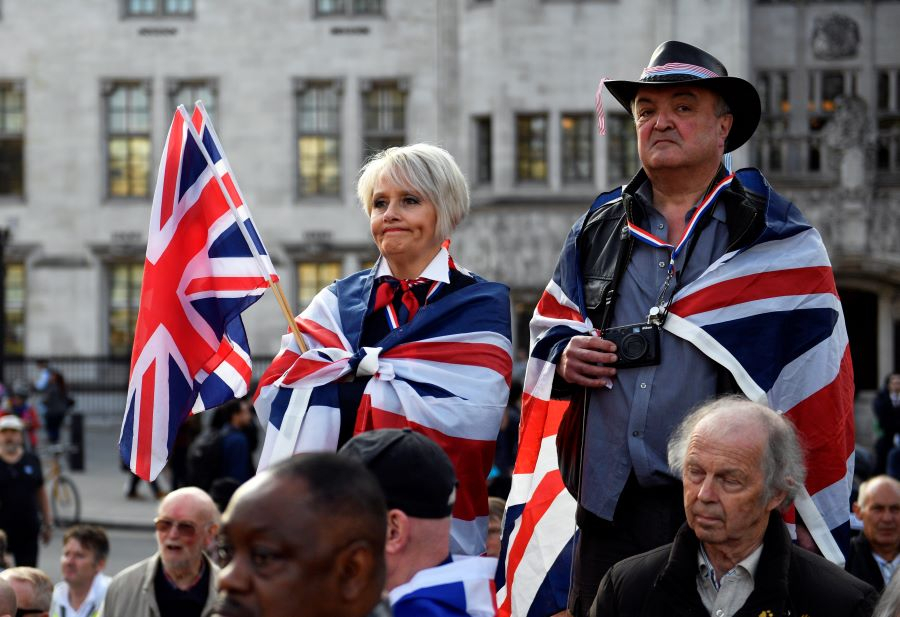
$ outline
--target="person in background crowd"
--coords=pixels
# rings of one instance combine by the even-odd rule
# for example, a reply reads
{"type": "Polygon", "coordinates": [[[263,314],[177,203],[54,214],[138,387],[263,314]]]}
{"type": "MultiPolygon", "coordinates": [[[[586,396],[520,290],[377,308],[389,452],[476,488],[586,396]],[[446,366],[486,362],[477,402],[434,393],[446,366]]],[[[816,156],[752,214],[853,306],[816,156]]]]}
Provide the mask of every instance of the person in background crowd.
{"type": "Polygon", "coordinates": [[[486,543],[486,555],[492,557],[498,557],[500,552],[503,518],[506,504],[505,500],[498,497],[489,497],[489,512],[488,535],[486,543]]]}
{"type": "Polygon", "coordinates": [[[377,606],[384,583],[385,503],[377,482],[362,465],[329,452],[297,455],[279,462],[243,484],[235,494],[223,516],[220,550],[223,564],[214,614],[226,617],[365,617],[377,606]]]}
{"type": "Polygon", "coordinates": [[[161,501],[157,516],[154,520],[158,550],[156,554],[127,568],[115,576],[110,583],[100,613],[103,617],[131,617],[149,615],[160,617],[205,617],[211,614],[220,569],[205,556],[204,550],[218,534],[219,514],[209,495],[196,487],[186,487],[172,492],[161,501]]]}
{"type": "Polygon", "coordinates": [[[452,463],[442,449],[430,439],[409,429],[382,429],[359,434],[345,444],[337,454],[363,463],[377,478],[385,497],[388,509],[385,554],[387,573],[385,586],[394,617],[445,616],[489,617],[496,614],[493,582],[498,559],[490,557],[455,556],[450,554],[450,535],[451,515],[457,495],[457,482],[452,463]]]}
{"type": "Polygon", "coordinates": [[[0,577],[0,617],[17,617],[17,608],[15,592],[10,584],[5,580],[0,577]]]}
{"type": "Polygon", "coordinates": [[[0,527],[8,534],[9,550],[13,555],[17,566],[36,566],[38,558],[38,537],[47,543],[51,537],[53,520],[50,510],[40,462],[37,456],[24,448],[24,425],[16,415],[0,416],[0,527]]]}
{"type": "Polygon", "coordinates": [[[505,500],[509,493],[518,448],[519,428],[521,412],[522,382],[514,380],[510,386],[509,401],[503,413],[497,440],[493,467],[489,480],[489,495],[499,497],[505,500]]]}
{"type": "Polygon", "coordinates": [[[103,573],[109,551],[109,543],[106,533],[101,527],[90,525],[76,525],[67,529],[63,536],[63,551],[61,557],[61,569],[63,580],[54,587],[50,613],[50,617],[96,617],[103,602],[111,578],[103,573]]]}
{"type": "Polygon", "coordinates": [[[187,458],[189,447],[202,431],[203,422],[201,414],[192,414],[186,418],[179,428],[172,448],[168,466],[171,473],[171,485],[172,491],[189,485],[188,479],[187,458]]]}
{"type": "Polygon", "coordinates": [[[654,615],[668,615],[676,608],[681,615],[869,617],[879,596],[874,589],[823,558],[793,544],[779,511],[790,506],[804,484],[806,473],[801,446],[792,422],[769,408],[737,396],[728,396],[704,405],[688,415],[676,429],[668,445],[668,464],[682,476],[686,521],[672,543],[618,562],[604,577],[590,613],[592,617],[654,615]]]}
{"type": "Polygon", "coordinates": [[[43,394],[48,386],[50,381],[51,370],[48,359],[40,358],[35,360],[37,374],[32,384],[33,391],[38,394],[37,401],[37,406],[42,418],[46,412],[43,400],[43,394]]]}
{"type": "Polygon", "coordinates": [[[26,446],[30,451],[34,451],[37,447],[39,440],[39,430],[41,426],[40,418],[37,410],[27,402],[28,392],[23,386],[17,386],[13,390],[9,398],[9,410],[1,415],[13,415],[19,418],[23,423],[25,432],[27,435],[26,446]]]}
{"type": "Polygon", "coordinates": [[[877,393],[873,403],[873,409],[881,434],[875,443],[876,459],[875,474],[881,474],[886,472],[889,453],[896,445],[895,440],[900,434],[900,373],[894,372],[889,375],[885,381],[885,386],[877,393]]]}
{"type": "Polygon", "coordinates": [[[54,369],[49,369],[49,379],[42,396],[46,429],[48,440],[51,444],[57,444],[60,439],[60,431],[64,420],[70,408],[74,405],[74,401],[70,399],[67,386],[61,373],[54,369]]]}
{"type": "Polygon", "coordinates": [[[0,576],[12,587],[16,597],[16,615],[20,617],[48,617],[51,601],[53,586],[51,579],[42,571],[33,567],[15,567],[0,572],[0,576]]]}
{"type": "Polygon", "coordinates": [[[252,404],[246,399],[233,399],[215,411],[217,415],[221,414],[224,421],[222,431],[222,451],[223,461],[221,477],[232,478],[242,483],[251,477],[255,471],[252,459],[251,443],[247,436],[247,428],[255,430],[253,423],[254,417],[252,410],[252,404]]]}
{"type": "Polygon", "coordinates": [[[862,533],[852,540],[846,566],[848,572],[871,585],[880,592],[890,582],[900,562],[900,482],[886,474],[867,479],[860,487],[857,501],[854,505],[854,511],[863,523],[862,533]]]}

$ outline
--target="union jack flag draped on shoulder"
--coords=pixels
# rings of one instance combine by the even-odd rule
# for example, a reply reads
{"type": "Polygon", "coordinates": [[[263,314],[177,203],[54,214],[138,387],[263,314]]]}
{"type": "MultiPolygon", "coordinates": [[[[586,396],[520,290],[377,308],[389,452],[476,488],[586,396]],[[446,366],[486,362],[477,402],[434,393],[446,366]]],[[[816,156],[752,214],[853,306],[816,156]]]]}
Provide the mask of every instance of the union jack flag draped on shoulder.
{"type": "Polygon", "coordinates": [[[258,416],[267,432],[260,460],[261,469],[296,452],[336,450],[340,430],[339,383],[345,376],[369,377],[356,417],[355,433],[382,428],[410,428],[427,436],[441,446],[453,463],[459,484],[453,513],[451,548],[454,553],[477,555],[484,550],[488,512],[486,478],[491,468],[497,434],[508,396],[512,369],[508,288],[481,279],[419,309],[414,320],[392,331],[374,347],[358,347],[364,317],[368,309],[376,267],[349,276],[322,290],[296,320],[310,351],[301,353],[292,335],[284,336],[280,352],[261,379],[255,403],[258,416]]]}
{"type": "Polygon", "coordinates": [[[173,119],[161,159],[153,202],[125,413],[119,443],[121,457],[131,470],[144,479],[154,479],[163,468],[180,424],[191,413],[216,406],[248,392],[251,375],[250,350],[240,314],[260,297],[277,276],[256,230],[202,103],[197,103],[192,120],[180,106],[173,119]]]}
{"type": "MultiPolygon", "coordinates": [[[[854,444],[852,367],[845,324],[828,256],[818,232],[808,224],[795,206],[776,193],[756,169],[743,169],[735,175],[746,190],[762,196],[767,204],[765,230],[751,245],[724,255],[674,297],[664,329],[688,341],[731,372],[745,396],[786,414],[798,429],[807,457],[808,476],[805,489],[794,504],[824,555],[836,563],[844,563],[840,547],[847,541],[854,444]]],[[[586,315],[576,242],[589,213],[621,196],[621,189],[598,196],[587,214],[577,221],[566,240],[556,269],[531,320],[531,351],[527,368],[520,436],[520,448],[505,516],[498,582],[499,615],[531,617],[550,615],[566,607],[574,542],[576,502],[565,488],[557,464],[556,436],[568,402],[550,399],[555,368],[553,349],[575,335],[591,334],[594,327],[586,315]]]]}

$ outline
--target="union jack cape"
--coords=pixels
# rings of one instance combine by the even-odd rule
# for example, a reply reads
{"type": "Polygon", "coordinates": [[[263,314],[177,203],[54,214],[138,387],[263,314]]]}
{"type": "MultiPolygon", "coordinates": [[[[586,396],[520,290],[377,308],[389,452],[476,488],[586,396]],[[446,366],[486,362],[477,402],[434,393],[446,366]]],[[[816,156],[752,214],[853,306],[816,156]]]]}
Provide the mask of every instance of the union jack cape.
{"type": "Polygon", "coordinates": [[[494,617],[497,613],[493,575],[497,566],[497,558],[488,557],[453,556],[452,561],[417,572],[411,580],[391,590],[389,598],[394,617],[436,617],[446,615],[466,615],[472,617],[494,617]]]}
{"type": "Polygon", "coordinates": [[[179,426],[191,412],[213,407],[247,393],[251,376],[250,350],[240,314],[260,297],[277,276],[245,206],[219,142],[202,104],[198,102],[192,121],[182,106],[175,113],[164,147],[153,200],[139,311],[137,318],[126,407],[119,442],[121,459],[141,478],[154,480],[164,466],[179,426]]]}
{"type": "Polygon", "coordinates": [[[453,515],[451,548],[455,554],[480,554],[484,549],[488,510],[486,485],[502,414],[507,403],[512,364],[508,289],[501,284],[479,280],[419,309],[414,320],[392,331],[374,347],[358,347],[363,323],[369,304],[376,266],[337,281],[321,291],[295,321],[310,349],[302,355],[293,337],[283,336],[281,350],[261,379],[256,397],[256,411],[267,432],[260,460],[260,469],[299,451],[336,450],[340,425],[338,382],[346,376],[370,376],[357,412],[356,433],[371,429],[408,427],[430,437],[443,448],[453,462],[459,484],[453,515]]]}
{"type": "MultiPolygon", "coordinates": [[[[723,255],[692,283],[677,291],[663,328],[689,342],[730,371],[745,396],[790,416],[801,436],[808,470],[807,485],[795,505],[824,555],[836,563],[844,563],[837,539],[844,545],[848,531],[849,499],[853,473],[853,375],[846,328],[827,253],[819,235],[794,205],[775,192],[758,170],[745,168],[735,174],[745,189],[763,197],[767,204],[765,229],[751,245],[723,255]]],[[[567,238],[553,276],[536,309],[531,324],[531,350],[525,378],[519,452],[506,511],[498,577],[498,614],[533,617],[550,615],[566,607],[575,534],[575,501],[564,486],[557,463],[556,434],[569,402],[552,399],[550,394],[559,350],[573,336],[593,333],[594,328],[586,314],[576,243],[586,218],[596,209],[621,197],[621,188],[599,196],[586,214],[576,222],[567,238]]]]}

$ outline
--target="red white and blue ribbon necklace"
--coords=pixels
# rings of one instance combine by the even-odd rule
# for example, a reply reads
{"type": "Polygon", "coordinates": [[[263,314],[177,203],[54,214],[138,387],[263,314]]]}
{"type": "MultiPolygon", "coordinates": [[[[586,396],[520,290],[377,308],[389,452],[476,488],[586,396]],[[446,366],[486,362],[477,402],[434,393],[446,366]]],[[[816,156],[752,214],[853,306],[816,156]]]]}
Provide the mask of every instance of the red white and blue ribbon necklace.
{"type": "Polygon", "coordinates": [[[655,248],[666,248],[671,250],[668,274],[672,275],[675,271],[675,263],[677,258],[681,253],[698,226],[700,221],[705,213],[714,207],[715,202],[719,194],[730,185],[734,178],[734,174],[730,174],[724,178],[714,187],[709,192],[699,205],[685,228],[681,238],[676,245],[668,243],[628,220],[628,228],[631,235],[635,238],[655,248]]]}

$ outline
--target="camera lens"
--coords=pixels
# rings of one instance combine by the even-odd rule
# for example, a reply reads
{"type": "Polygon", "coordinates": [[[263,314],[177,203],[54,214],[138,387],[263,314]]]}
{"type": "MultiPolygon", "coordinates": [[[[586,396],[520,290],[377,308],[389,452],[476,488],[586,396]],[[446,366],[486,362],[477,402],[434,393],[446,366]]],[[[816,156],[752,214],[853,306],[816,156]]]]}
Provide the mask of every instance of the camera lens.
{"type": "Polygon", "coordinates": [[[644,356],[648,349],[648,343],[641,334],[630,333],[624,337],[620,346],[621,355],[628,361],[634,361],[639,359],[644,356]]]}

